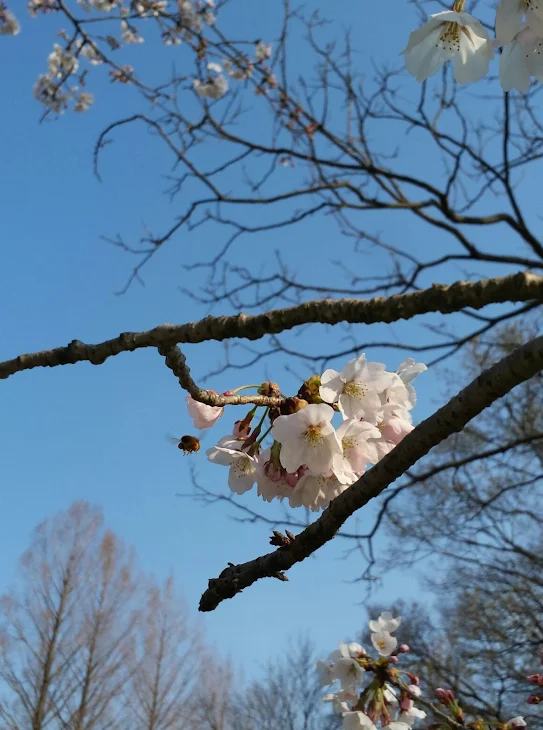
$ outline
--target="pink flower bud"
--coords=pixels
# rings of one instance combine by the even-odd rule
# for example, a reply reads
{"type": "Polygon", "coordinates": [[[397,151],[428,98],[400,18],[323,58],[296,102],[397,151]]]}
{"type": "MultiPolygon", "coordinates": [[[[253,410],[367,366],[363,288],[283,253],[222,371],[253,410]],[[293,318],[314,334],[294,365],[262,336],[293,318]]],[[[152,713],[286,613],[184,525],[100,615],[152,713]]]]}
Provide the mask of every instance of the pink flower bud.
{"type": "Polygon", "coordinates": [[[397,664],[399,661],[398,657],[394,655],[392,655],[388,657],[390,663],[397,664]]]}
{"type": "Polygon", "coordinates": [[[450,690],[446,690],[442,688],[436,688],[436,696],[442,704],[447,705],[455,701],[454,693],[450,690]]]}
{"type": "Polygon", "coordinates": [[[537,674],[533,674],[526,677],[526,681],[532,684],[540,686],[543,686],[543,675],[536,673],[537,674]]]}
{"type": "Polygon", "coordinates": [[[396,651],[397,654],[406,653],[410,651],[410,647],[406,644],[403,644],[399,645],[396,651]]]}
{"type": "Polygon", "coordinates": [[[407,676],[408,676],[412,684],[418,686],[420,682],[419,677],[409,672],[407,672],[407,676]]]}
{"type": "MultiPolygon", "coordinates": [[[[226,391],[222,393],[223,396],[232,396],[233,394],[233,392],[229,390],[226,391]]],[[[216,392],[214,391],[209,391],[212,392],[216,392]]]]}
{"type": "Polygon", "coordinates": [[[297,472],[293,473],[285,472],[284,475],[284,479],[288,486],[292,487],[292,488],[296,487],[297,484],[300,478],[297,472]]]}
{"type": "Polygon", "coordinates": [[[535,695],[531,695],[526,700],[528,704],[538,705],[539,704],[543,701],[543,697],[540,697],[535,695]]]}

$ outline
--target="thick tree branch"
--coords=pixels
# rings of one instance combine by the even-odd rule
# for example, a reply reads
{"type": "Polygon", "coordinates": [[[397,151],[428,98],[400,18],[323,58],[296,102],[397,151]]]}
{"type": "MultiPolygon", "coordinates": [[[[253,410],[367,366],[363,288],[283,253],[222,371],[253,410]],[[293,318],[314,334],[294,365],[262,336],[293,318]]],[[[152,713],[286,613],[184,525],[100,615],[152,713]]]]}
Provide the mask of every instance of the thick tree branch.
{"type": "Polygon", "coordinates": [[[338,530],[352,514],[382,492],[435,446],[452,434],[463,429],[469,421],[516,386],[537,374],[543,367],[543,335],[524,345],[495,365],[484,371],[463,390],[429,418],[424,421],[391,452],[341,495],[335,499],[319,518],[296,537],[293,542],[270,553],[239,565],[226,568],[217,579],[211,579],[200,603],[200,611],[213,611],[224,599],[231,598],[261,578],[273,576],[302,561],[334,537],[338,530]]]}
{"type": "Polygon", "coordinates": [[[207,317],[199,321],[180,325],[164,324],[147,331],[123,334],[93,346],[74,339],[68,346],[22,355],[10,360],[0,363],[0,379],[5,379],[14,374],[37,367],[52,367],[85,361],[97,365],[118,354],[146,347],[161,348],[165,351],[178,343],[197,343],[211,340],[218,341],[234,338],[256,340],[268,334],[276,334],[303,324],[313,323],[334,324],[341,322],[369,324],[379,322],[388,323],[432,312],[451,313],[468,307],[479,309],[489,304],[528,301],[543,301],[543,277],[529,272],[521,272],[513,275],[472,282],[460,281],[450,285],[435,284],[428,289],[410,293],[364,300],[356,299],[321,299],[256,315],[239,314],[234,316],[207,317]]]}

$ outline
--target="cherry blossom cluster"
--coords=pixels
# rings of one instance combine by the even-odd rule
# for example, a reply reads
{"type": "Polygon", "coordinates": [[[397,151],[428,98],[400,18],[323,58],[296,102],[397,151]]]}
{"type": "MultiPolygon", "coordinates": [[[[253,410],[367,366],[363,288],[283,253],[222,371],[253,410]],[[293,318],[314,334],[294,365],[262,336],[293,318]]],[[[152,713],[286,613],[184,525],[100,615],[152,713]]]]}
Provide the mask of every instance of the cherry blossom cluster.
{"type": "MultiPolygon", "coordinates": [[[[398,667],[400,656],[407,654],[410,650],[406,644],[399,644],[394,634],[401,625],[401,616],[395,617],[389,612],[384,612],[375,620],[370,620],[371,642],[379,658],[374,658],[359,644],[355,642],[347,644],[340,641],[339,648],[332,653],[326,661],[318,660],[316,667],[321,685],[329,687],[334,690],[323,696],[323,700],[332,704],[333,710],[342,716],[343,730],[377,730],[377,726],[385,730],[410,730],[417,721],[426,718],[426,712],[414,705],[421,696],[420,681],[417,675],[398,667]]],[[[444,721],[439,723],[440,727],[447,728],[446,717],[452,718],[451,727],[459,723],[467,726],[463,712],[452,691],[439,688],[436,692],[436,699],[448,710],[448,716],[441,714],[444,721]]],[[[518,716],[501,725],[502,730],[513,730],[527,727],[523,717],[518,716]]],[[[485,726],[479,719],[468,727],[484,730],[485,726]]]]}
{"type": "Polygon", "coordinates": [[[432,15],[424,25],[410,34],[407,46],[403,52],[406,68],[421,83],[439,71],[448,60],[452,63],[455,80],[460,84],[479,81],[488,73],[490,62],[494,57],[495,51],[499,49],[499,77],[502,88],[506,91],[514,89],[523,92],[528,90],[534,77],[539,82],[543,81],[543,3],[532,0],[500,0],[497,10],[495,26],[495,37],[491,38],[482,23],[464,11],[465,0],[456,0],[452,8],[432,15]]]}
{"type": "MultiPolygon", "coordinates": [[[[242,494],[256,486],[258,495],[266,501],[287,500],[291,507],[305,507],[315,511],[323,509],[335,498],[361,477],[368,467],[376,463],[387,454],[414,428],[410,411],[416,403],[416,394],[411,381],[427,367],[410,359],[403,361],[396,372],[387,372],[384,364],[367,361],[364,354],[347,363],[341,372],[329,369],[306,380],[295,397],[286,398],[280,407],[264,408],[260,418],[256,418],[258,407],[252,408],[242,420],[236,422],[232,432],[206,451],[209,461],[229,468],[228,484],[233,493],[242,494]],[[336,429],[333,421],[336,416],[340,422],[336,429]],[[271,443],[265,443],[268,436],[271,443]]],[[[223,408],[204,405],[187,396],[187,405],[196,429],[210,428],[222,416],[223,408]]],[[[253,387],[262,395],[281,396],[278,384],[265,383],[259,386],[243,386],[232,393],[253,387]]]]}
{"type": "MultiPolygon", "coordinates": [[[[85,20],[77,17],[77,11],[68,11],[60,0],[28,0],[28,10],[32,17],[49,13],[64,12],[75,25],[75,33],[71,36],[62,29],[57,35],[65,44],[56,43],[48,58],[48,70],[39,76],[34,88],[34,96],[48,111],[61,114],[72,105],[76,112],[86,111],[94,101],[93,95],[84,89],[89,66],[108,65],[111,81],[128,84],[136,81],[133,67],[128,65],[120,66],[108,55],[124,46],[144,43],[144,38],[141,32],[141,20],[152,19],[158,24],[163,43],[169,46],[176,46],[184,42],[191,45],[204,72],[192,81],[192,88],[200,97],[215,100],[222,98],[229,90],[229,79],[240,81],[250,79],[257,65],[261,71],[255,91],[265,93],[268,88],[277,88],[278,82],[266,62],[271,56],[272,46],[261,41],[255,42],[253,52],[248,55],[231,46],[227,57],[205,62],[213,54],[212,46],[204,34],[206,28],[212,28],[216,22],[215,0],[76,0],[79,7],[89,15],[89,22],[102,21],[107,23],[107,32],[93,38],[86,30],[85,20]]],[[[0,35],[17,35],[20,31],[20,24],[11,10],[0,0],[0,35]]]]}

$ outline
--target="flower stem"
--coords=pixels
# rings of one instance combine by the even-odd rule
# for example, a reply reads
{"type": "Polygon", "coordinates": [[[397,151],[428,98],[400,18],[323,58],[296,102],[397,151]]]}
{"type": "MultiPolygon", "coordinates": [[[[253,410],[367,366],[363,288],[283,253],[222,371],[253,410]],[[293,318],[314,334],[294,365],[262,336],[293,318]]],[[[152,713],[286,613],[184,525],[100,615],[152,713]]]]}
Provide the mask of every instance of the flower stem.
{"type": "Polygon", "coordinates": [[[465,3],[466,0],[455,0],[453,5],[452,10],[456,12],[462,12],[464,11],[465,3]]]}
{"type": "Polygon", "coordinates": [[[252,384],[248,385],[244,385],[237,388],[229,392],[233,395],[245,389],[255,388],[259,388],[260,384],[252,384]]]}

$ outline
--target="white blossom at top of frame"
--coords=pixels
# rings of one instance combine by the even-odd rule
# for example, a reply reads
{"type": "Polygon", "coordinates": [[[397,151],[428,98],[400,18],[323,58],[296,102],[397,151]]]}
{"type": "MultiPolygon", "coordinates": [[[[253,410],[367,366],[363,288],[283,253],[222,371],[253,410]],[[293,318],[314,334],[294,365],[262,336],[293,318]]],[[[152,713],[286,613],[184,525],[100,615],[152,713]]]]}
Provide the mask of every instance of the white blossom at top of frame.
{"type": "Polygon", "coordinates": [[[205,82],[195,79],[193,83],[194,88],[198,94],[202,97],[216,100],[222,98],[228,90],[228,83],[225,77],[222,74],[209,79],[205,82]]]}
{"type": "Polygon", "coordinates": [[[490,61],[494,55],[494,48],[486,30],[480,22],[467,13],[446,10],[431,16],[423,26],[410,34],[407,47],[402,52],[405,58],[406,69],[421,83],[439,71],[446,61],[452,62],[455,80],[460,84],[478,81],[484,77],[488,71],[490,61]]]}
{"type": "Polygon", "coordinates": [[[139,44],[144,42],[144,38],[138,34],[137,30],[132,26],[125,20],[121,20],[121,38],[123,43],[128,44],[139,44]]]}
{"type": "Polygon", "coordinates": [[[389,656],[395,649],[398,643],[396,638],[391,635],[388,631],[382,630],[371,634],[371,640],[374,647],[381,656],[389,656]]]}
{"type": "Polygon", "coordinates": [[[52,53],[48,56],[49,74],[54,77],[60,78],[69,76],[77,71],[79,63],[77,58],[68,51],[64,49],[58,44],[54,44],[52,53]]]}
{"type": "Polygon", "coordinates": [[[341,373],[331,369],[326,370],[321,377],[320,396],[326,403],[333,403],[338,402],[339,408],[344,418],[360,418],[364,412],[378,410],[382,405],[379,395],[387,389],[393,382],[392,374],[386,372],[384,364],[367,361],[363,354],[347,362],[341,373]]]}
{"type": "Polygon", "coordinates": [[[0,35],[4,35],[13,36],[18,35],[21,29],[19,22],[13,13],[9,9],[0,7],[0,35]]]}
{"type": "Polygon", "coordinates": [[[496,39],[499,43],[504,44],[512,41],[520,31],[522,20],[525,14],[527,24],[534,32],[538,37],[543,37],[543,4],[537,0],[500,0],[497,10],[496,19],[496,39]]]}
{"type": "Polygon", "coordinates": [[[262,41],[258,41],[255,46],[255,56],[257,61],[260,62],[269,59],[271,55],[272,49],[272,45],[263,43],[262,41]]]}
{"type": "Polygon", "coordinates": [[[188,394],[184,402],[186,402],[189,415],[193,420],[195,428],[202,430],[212,427],[222,415],[224,411],[224,407],[218,407],[212,406],[196,401],[188,394]]]}
{"type": "Polygon", "coordinates": [[[82,113],[88,110],[94,101],[94,97],[91,93],[87,92],[81,92],[77,98],[74,107],[74,112],[82,113]]]}
{"type": "Polygon", "coordinates": [[[334,414],[333,408],[326,404],[310,404],[293,414],[280,416],[274,420],[271,433],[274,439],[281,443],[280,461],[282,466],[289,472],[294,473],[300,466],[306,464],[311,474],[318,475],[327,474],[333,467],[334,457],[343,457],[342,447],[331,422],[334,414]]]}
{"type": "Polygon", "coordinates": [[[386,611],[380,614],[377,620],[369,620],[369,627],[371,632],[388,631],[386,632],[392,633],[398,629],[401,624],[402,618],[401,616],[394,617],[391,612],[386,611]]]}

